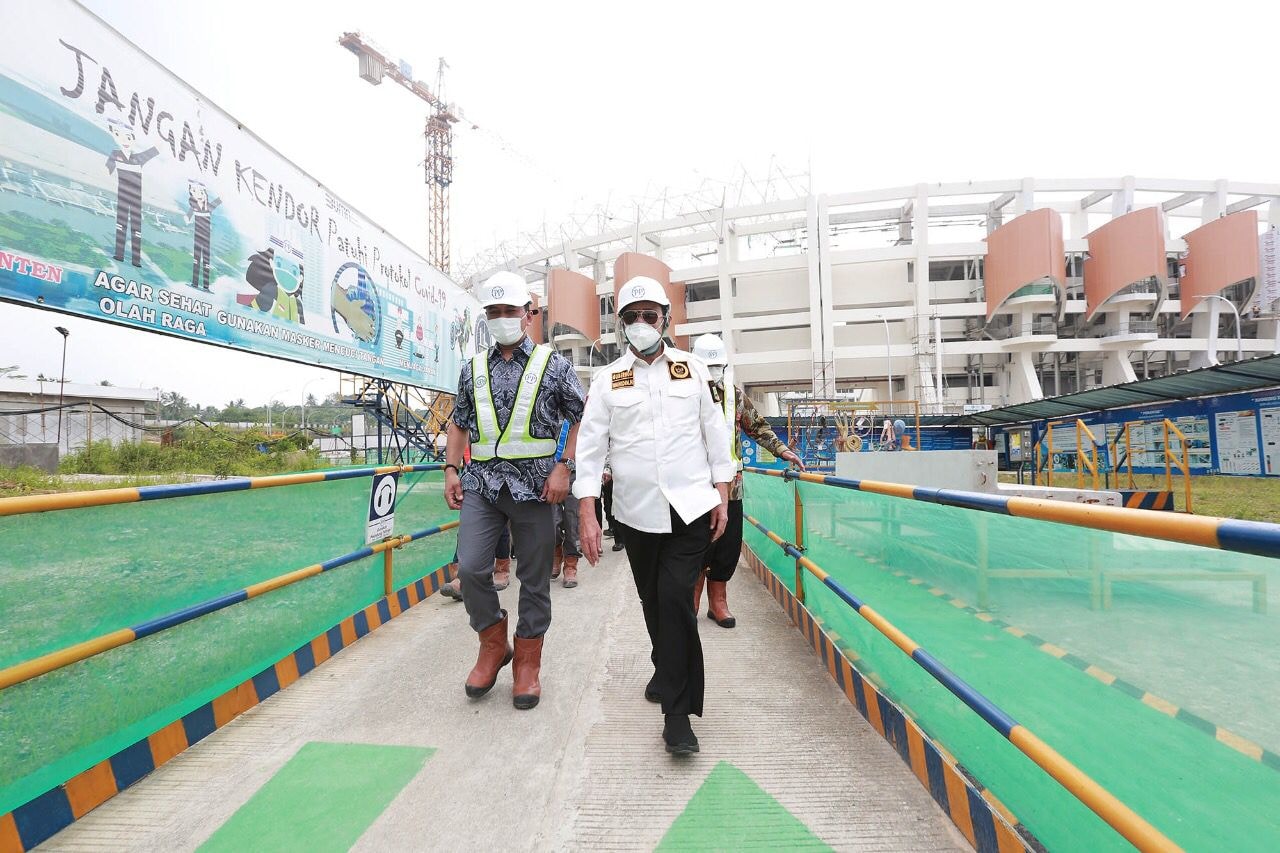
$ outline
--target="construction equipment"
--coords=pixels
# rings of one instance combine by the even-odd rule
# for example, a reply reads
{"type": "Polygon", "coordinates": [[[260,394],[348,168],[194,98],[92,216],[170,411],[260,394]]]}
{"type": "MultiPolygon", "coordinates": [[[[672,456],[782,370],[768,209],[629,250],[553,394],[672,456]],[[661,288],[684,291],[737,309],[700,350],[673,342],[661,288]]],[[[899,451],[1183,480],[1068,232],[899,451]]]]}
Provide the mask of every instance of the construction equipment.
{"type": "Polygon", "coordinates": [[[359,58],[359,76],[373,85],[379,85],[384,77],[391,79],[431,106],[434,110],[427,118],[425,127],[426,153],[424,164],[424,177],[430,193],[428,240],[428,257],[431,265],[447,275],[451,272],[450,246],[449,195],[453,172],[453,125],[466,119],[457,105],[445,102],[443,91],[443,77],[447,64],[442,56],[439,61],[434,91],[413,76],[411,67],[403,61],[390,59],[387,54],[358,32],[346,32],[337,42],[359,58]]]}
{"type": "Polygon", "coordinates": [[[414,464],[422,462],[442,461],[444,457],[444,436],[454,403],[454,396],[443,392],[435,392],[387,380],[344,374],[341,379],[340,401],[368,412],[377,425],[377,464],[414,464]]]}

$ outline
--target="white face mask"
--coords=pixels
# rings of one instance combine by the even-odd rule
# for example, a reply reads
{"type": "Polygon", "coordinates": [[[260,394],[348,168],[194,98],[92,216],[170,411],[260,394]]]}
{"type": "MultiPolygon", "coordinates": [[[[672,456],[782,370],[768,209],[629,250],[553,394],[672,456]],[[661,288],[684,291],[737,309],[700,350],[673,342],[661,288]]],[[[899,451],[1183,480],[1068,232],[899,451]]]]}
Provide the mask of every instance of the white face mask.
{"type": "Polygon", "coordinates": [[[724,374],[724,365],[709,365],[708,370],[712,379],[718,381],[722,379],[724,374]]]}
{"type": "Polygon", "coordinates": [[[656,351],[661,341],[661,334],[657,329],[647,323],[637,322],[625,327],[625,335],[629,343],[639,352],[643,355],[649,355],[656,351]]]}
{"type": "Polygon", "coordinates": [[[522,324],[524,318],[505,318],[485,319],[489,332],[498,344],[508,346],[515,344],[523,338],[524,334],[522,324]]]}

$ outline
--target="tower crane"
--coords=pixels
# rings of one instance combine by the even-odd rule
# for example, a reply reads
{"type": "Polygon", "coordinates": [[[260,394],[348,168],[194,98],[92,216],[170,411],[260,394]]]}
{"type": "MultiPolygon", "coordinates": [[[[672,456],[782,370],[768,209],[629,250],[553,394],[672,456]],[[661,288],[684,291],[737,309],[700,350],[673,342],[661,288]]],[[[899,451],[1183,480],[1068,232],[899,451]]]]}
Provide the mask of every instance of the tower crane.
{"type": "Polygon", "coordinates": [[[346,32],[337,43],[358,56],[360,77],[373,85],[379,85],[384,77],[392,80],[431,106],[433,111],[427,118],[425,127],[426,155],[424,163],[424,176],[430,195],[428,239],[428,257],[431,264],[446,275],[450,272],[450,212],[449,195],[453,172],[453,125],[466,119],[457,105],[444,101],[443,78],[447,64],[443,58],[439,59],[435,90],[413,77],[412,68],[405,62],[392,60],[379,48],[358,32],[346,32]]]}

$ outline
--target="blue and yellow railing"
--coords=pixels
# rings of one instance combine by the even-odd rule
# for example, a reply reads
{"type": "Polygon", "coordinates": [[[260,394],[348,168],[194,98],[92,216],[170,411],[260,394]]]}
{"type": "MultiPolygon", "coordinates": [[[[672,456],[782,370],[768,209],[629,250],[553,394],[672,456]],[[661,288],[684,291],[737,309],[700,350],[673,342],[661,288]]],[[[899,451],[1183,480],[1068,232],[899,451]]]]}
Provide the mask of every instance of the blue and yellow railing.
{"type": "MultiPolygon", "coordinates": [[[[1144,851],[1167,851],[1181,849],[1151,824],[954,672],[871,606],[852,593],[807,556],[803,547],[803,507],[799,490],[795,490],[797,543],[788,542],[750,515],[745,518],[796,563],[796,600],[804,601],[804,577],[806,573],[819,581],[1010,743],[1137,848],[1144,851]]],[[[828,475],[747,467],[748,472],[903,499],[1072,525],[1082,528],[1135,535],[1253,555],[1280,558],[1280,525],[1210,517],[1176,516],[1161,512],[1049,501],[836,477],[828,475]]]]}
{"type": "Polygon", "coordinates": [[[1064,502],[915,486],[867,480],[856,480],[821,474],[748,467],[749,472],[905,499],[1017,517],[1029,518],[1103,531],[1128,534],[1266,557],[1280,557],[1280,525],[1267,523],[1205,516],[1173,515],[1157,511],[1064,502]]]}
{"type": "MultiPolygon", "coordinates": [[[[853,594],[797,548],[748,514],[746,519],[837,596],[917,664],[1080,801],[1141,851],[1177,851],[1181,848],[1059,753],[953,672],[886,618],[853,594]]],[[[797,598],[801,597],[801,585],[797,583],[797,598]]]]}
{"type": "Polygon", "coordinates": [[[460,522],[453,521],[414,533],[394,537],[320,563],[310,565],[135,625],[120,629],[0,670],[0,690],[48,673],[112,649],[158,633],[230,606],[383,552],[387,558],[384,564],[384,594],[392,595],[392,551],[416,540],[456,528],[460,522]]]}
{"type": "Polygon", "coordinates": [[[311,483],[359,478],[394,472],[408,473],[441,470],[442,464],[413,464],[339,469],[324,471],[254,477],[242,477],[197,483],[158,485],[16,497],[0,498],[0,517],[58,510],[110,505],[311,483]]]}

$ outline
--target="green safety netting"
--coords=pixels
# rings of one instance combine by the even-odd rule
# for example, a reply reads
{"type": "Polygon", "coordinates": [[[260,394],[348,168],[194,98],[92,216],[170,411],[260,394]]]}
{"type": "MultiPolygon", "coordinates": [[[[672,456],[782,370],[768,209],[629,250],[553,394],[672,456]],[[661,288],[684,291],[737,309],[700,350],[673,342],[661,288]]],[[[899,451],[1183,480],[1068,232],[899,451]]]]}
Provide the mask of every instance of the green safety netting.
{"type": "MultiPolygon", "coordinates": [[[[1280,561],[1132,536],[747,474],[746,511],[785,539],[795,543],[795,488],[804,505],[803,542],[810,559],[1017,720],[1186,850],[1271,851],[1280,845],[1280,627],[1280,561]]],[[[810,574],[805,574],[806,604],[863,672],[1000,799],[1051,850],[1127,850],[1130,845],[810,574]]],[[[793,591],[796,562],[749,524],[745,541],[793,591]]]]}
{"type": "MultiPolygon", "coordinates": [[[[0,666],[6,666],[223,595],[278,575],[360,549],[364,545],[371,477],[349,479],[0,518],[0,666]]],[[[378,554],[211,614],[0,691],[0,815],[143,738],[254,675],[383,595],[383,557],[378,554]]],[[[457,518],[444,504],[442,476],[434,471],[401,474],[394,532],[413,533],[457,518]]],[[[449,563],[457,540],[452,530],[413,542],[395,552],[393,574],[396,589],[449,563]]]]}

